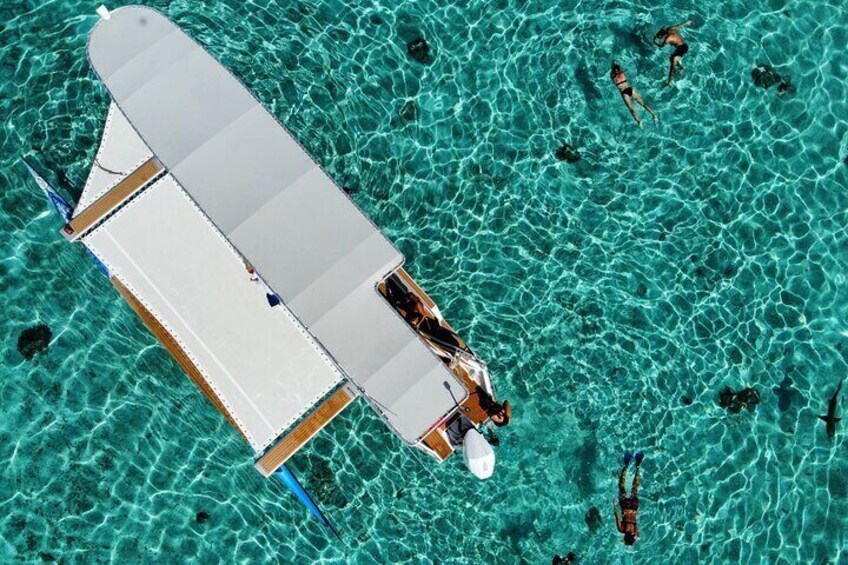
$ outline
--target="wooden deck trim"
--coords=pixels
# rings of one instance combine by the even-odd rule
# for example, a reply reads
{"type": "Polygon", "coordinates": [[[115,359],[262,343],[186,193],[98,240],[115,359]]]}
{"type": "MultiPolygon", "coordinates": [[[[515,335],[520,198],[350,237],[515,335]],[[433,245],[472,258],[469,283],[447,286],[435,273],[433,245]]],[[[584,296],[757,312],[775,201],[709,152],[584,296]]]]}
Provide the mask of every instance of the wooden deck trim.
{"type": "Polygon", "coordinates": [[[436,454],[440,462],[445,460],[454,452],[454,448],[447,440],[442,432],[443,426],[440,426],[432,431],[423,438],[423,443],[436,454]]]}
{"type": "Polygon", "coordinates": [[[282,438],[256,462],[256,469],[266,477],[273,473],[333,419],[347,407],[355,396],[345,387],[341,387],[316,408],[292,430],[282,438]]]}
{"type": "Polygon", "coordinates": [[[246,440],[248,439],[236,423],[214,391],[203,378],[202,374],[183,349],[170,333],[118,278],[113,276],[109,278],[118,291],[147,327],[161,343],[195,384],[226,419],[246,440]]]}
{"type": "MultiPolygon", "coordinates": [[[[476,425],[481,425],[489,419],[489,415],[483,408],[480,401],[480,394],[489,394],[469,376],[464,368],[457,366],[452,370],[467,391],[467,396],[460,404],[463,415],[476,425]]],[[[445,420],[426,435],[421,440],[425,446],[434,452],[439,462],[444,461],[456,450],[445,437],[444,431],[448,420],[452,420],[452,417],[445,420]]]]}
{"type": "Polygon", "coordinates": [[[151,157],[99,198],[86,208],[77,216],[72,219],[62,230],[63,235],[70,241],[75,241],[136,193],[164,170],[163,166],[156,157],[151,157]]]}
{"type": "Polygon", "coordinates": [[[453,372],[462,383],[464,388],[468,391],[468,395],[460,404],[461,408],[466,408],[469,410],[463,414],[476,425],[480,425],[489,419],[489,415],[483,408],[480,401],[480,393],[488,395],[488,393],[470,377],[464,368],[457,366],[453,372]]]}

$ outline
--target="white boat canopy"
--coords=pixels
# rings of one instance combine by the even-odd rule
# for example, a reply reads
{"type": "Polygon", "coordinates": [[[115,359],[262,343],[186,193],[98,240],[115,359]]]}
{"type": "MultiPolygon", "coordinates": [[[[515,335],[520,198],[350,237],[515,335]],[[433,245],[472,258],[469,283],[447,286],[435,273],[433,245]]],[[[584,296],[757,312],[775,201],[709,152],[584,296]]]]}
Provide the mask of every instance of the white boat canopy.
{"type": "Polygon", "coordinates": [[[449,381],[454,391],[465,391],[456,378],[376,291],[377,283],[403,264],[403,257],[291,136],[227,70],[169,20],[152,9],[135,6],[118,9],[94,28],[89,41],[89,60],[122,113],[174,179],[230,243],[249,262],[376,409],[408,444],[417,443],[455,404],[444,383],[449,381]]]}

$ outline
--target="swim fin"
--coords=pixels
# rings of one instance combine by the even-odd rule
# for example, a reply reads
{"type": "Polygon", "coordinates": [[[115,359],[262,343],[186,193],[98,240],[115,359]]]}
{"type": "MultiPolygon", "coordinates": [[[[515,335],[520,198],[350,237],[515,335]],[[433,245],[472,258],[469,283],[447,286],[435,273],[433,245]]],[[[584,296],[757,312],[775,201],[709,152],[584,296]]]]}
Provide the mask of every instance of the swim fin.
{"type": "Polygon", "coordinates": [[[635,456],[635,463],[637,466],[641,464],[644,458],[644,454],[642,452],[638,452],[635,456]]]}
{"type": "Polygon", "coordinates": [[[631,461],[633,458],[633,454],[629,452],[625,452],[624,457],[624,465],[629,465],[631,461]]]}

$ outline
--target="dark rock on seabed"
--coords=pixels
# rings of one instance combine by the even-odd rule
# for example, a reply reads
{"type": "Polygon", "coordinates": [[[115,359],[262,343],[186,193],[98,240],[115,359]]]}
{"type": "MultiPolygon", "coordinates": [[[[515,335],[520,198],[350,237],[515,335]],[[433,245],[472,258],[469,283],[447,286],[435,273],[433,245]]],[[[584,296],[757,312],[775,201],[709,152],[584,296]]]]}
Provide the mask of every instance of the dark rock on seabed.
{"type": "Polygon", "coordinates": [[[561,161],[565,161],[572,164],[581,160],[581,156],[577,148],[567,143],[565,143],[557,149],[555,153],[556,158],[561,161]]]}
{"type": "Polygon", "coordinates": [[[784,80],[778,86],[777,90],[779,94],[791,94],[795,93],[796,89],[788,77],[784,77],[784,80]]]}
{"type": "Polygon", "coordinates": [[[718,395],[718,403],[720,407],[727,409],[732,405],[735,395],[733,391],[729,387],[725,387],[718,395]]]}
{"type": "Polygon", "coordinates": [[[602,525],[602,520],[600,512],[597,507],[592,506],[587,512],[584,519],[588,527],[591,532],[597,532],[602,525]]]}
{"type": "Polygon", "coordinates": [[[739,413],[744,407],[750,411],[754,409],[759,403],[761,399],[758,391],[752,387],[748,387],[736,392],[726,386],[719,394],[718,399],[719,406],[726,409],[732,413],[739,413]]]}
{"type": "Polygon", "coordinates": [[[418,115],[418,106],[414,100],[407,100],[401,107],[398,112],[399,117],[406,122],[410,122],[415,120],[418,115]]]}
{"type": "Polygon", "coordinates": [[[412,59],[420,63],[426,64],[431,62],[430,47],[426,40],[422,37],[418,37],[413,39],[407,43],[407,53],[412,59]]]}
{"type": "Polygon", "coordinates": [[[776,85],[778,94],[790,94],[795,93],[796,89],[792,82],[790,77],[779,74],[771,65],[759,63],[751,72],[752,79],[755,85],[764,89],[768,89],[776,85]]]}
{"type": "Polygon", "coordinates": [[[21,333],[17,342],[17,349],[25,359],[32,360],[36,354],[42,353],[48,349],[52,336],[52,332],[46,324],[40,324],[35,326],[28,328],[21,333]]]}
{"type": "Polygon", "coordinates": [[[765,64],[758,64],[751,72],[752,80],[756,86],[766,89],[778,84],[782,81],[782,77],[772,66],[765,64]]]}
{"type": "Polygon", "coordinates": [[[196,522],[199,523],[203,523],[207,521],[210,517],[208,513],[204,511],[201,511],[196,514],[196,522]]]}

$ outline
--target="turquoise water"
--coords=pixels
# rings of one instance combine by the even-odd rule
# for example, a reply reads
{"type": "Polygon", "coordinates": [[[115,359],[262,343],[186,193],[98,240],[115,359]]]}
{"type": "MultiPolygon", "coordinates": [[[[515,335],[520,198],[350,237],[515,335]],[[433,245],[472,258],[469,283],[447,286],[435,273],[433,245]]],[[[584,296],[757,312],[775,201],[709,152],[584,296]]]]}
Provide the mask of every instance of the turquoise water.
{"type": "Polygon", "coordinates": [[[646,0],[597,3],[506,0],[404,3],[340,0],[301,2],[153,2],[231,68],[294,133],[406,254],[409,268],[465,337],[488,360],[501,395],[512,399],[518,418],[505,434],[496,477],[483,484],[469,477],[458,457],[439,467],[401,445],[370,411],[357,403],[294,459],[293,466],[339,528],[343,540],[331,540],[281,488],[253,471],[249,450],[190,383],[80,250],[68,245],[17,158],[27,152],[71,195],[78,196],[96,148],[109,100],[86,66],[85,42],[96,2],[64,1],[0,4],[0,145],[0,288],[3,298],[0,368],[0,562],[176,562],[190,559],[250,563],[549,563],[553,554],[575,551],[585,563],[848,563],[848,443],[841,432],[830,441],[817,417],[848,367],[848,143],[848,10],[840,1],[673,1],[661,8],[646,0]],[[623,450],[645,450],[639,543],[628,549],[616,537],[610,509],[623,450]],[[668,57],[647,41],[656,26],[689,18],[698,26],[683,33],[692,46],[676,88],[662,91],[668,57]],[[637,129],[605,74],[613,56],[623,63],[632,82],[660,115],[660,124],[637,129]],[[782,96],[753,86],[750,72],[759,61],[791,76],[797,92],[782,96]],[[731,415],[715,402],[723,386],[757,388],[763,401],[752,410],[731,415]],[[15,347],[21,331],[38,323],[52,328],[50,349],[27,361],[15,347]],[[433,48],[430,65],[411,61],[404,44],[422,34],[433,48]],[[576,145],[584,158],[576,164],[560,163],[553,154],[564,141],[576,145]],[[583,518],[592,506],[601,510],[602,527],[592,534],[583,518]]]}

